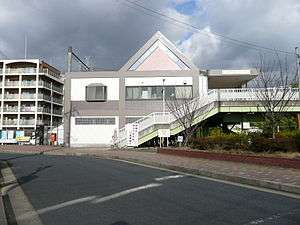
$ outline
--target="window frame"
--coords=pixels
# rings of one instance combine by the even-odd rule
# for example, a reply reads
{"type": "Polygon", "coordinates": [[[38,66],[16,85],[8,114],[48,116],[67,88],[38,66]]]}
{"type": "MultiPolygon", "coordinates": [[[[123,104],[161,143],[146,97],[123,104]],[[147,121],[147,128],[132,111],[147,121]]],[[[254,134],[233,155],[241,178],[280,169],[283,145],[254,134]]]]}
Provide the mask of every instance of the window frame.
{"type": "MultiPolygon", "coordinates": [[[[170,87],[171,88],[175,88],[175,96],[176,94],[176,87],[189,87],[191,91],[191,97],[187,98],[175,98],[179,100],[182,99],[192,99],[194,95],[193,94],[193,85],[157,85],[150,85],[148,86],[125,86],[125,101],[155,101],[162,100],[163,98],[163,96],[155,98],[141,98],[136,99],[132,98],[128,98],[127,93],[129,93],[127,90],[127,88],[139,88],[140,92],[142,89],[143,88],[166,88],[170,87]]],[[[167,98],[167,96],[166,96],[166,100],[172,100],[171,98],[167,98]]],[[[142,93],[140,93],[140,96],[142,96],[142,93]]],[[[150,97],[151,97],[152,92],[151,94],[150,92],[150,97]]],[[[134,95],[132,94],[131,94],[132,96],[134,95]]],[[[166,90],[165,93],[166,94],[166,90]]]]}
{"type": "Polygon", "coordinates": [[[91,83],[93,84],[90,84],[86,86],[85,87],[85,100],[88,102],[106,102],[107,100],[107,86],[102,84],[97,84],[91,83]],[[96,95],[97,88],[103,88],[104,93],[102,94],[104,95],[103,98],[99,99],[95,98],[94,99],[89,99],[88,96],[89,96],[88,93],[88,89],[90,88],[94,88],[96,89],[95,92],[95,96],[96,98],[96,95]]]}

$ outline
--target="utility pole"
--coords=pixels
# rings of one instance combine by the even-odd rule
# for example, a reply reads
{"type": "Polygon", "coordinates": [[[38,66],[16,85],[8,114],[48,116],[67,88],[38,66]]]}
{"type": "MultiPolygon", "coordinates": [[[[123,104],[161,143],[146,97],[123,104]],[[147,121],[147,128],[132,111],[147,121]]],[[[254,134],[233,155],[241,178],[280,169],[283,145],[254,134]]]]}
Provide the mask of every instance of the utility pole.
{"type": "Polygon", "coordinates": [[[27,59],[27,34],[25,34],[24,39],[24,59],[27,59]]]}
{"type": "MultiPolygon", "coordinates": [[[[295,47],[296,64],[296,67],[298,79],[298,83],[299,97],[299,102],[300,100],[300,59],[299,48],[297,47],[295,47]]],[[[298,112],[297,116],[298,122],[298,129],[300,129],[300,115],[298,112]]]]}
{"type": "Polygon", "coordinates": [[[72,48],[71,45],[68,49],[67,56],[67,72],[70,73],[72,69],[72,48]]]}
{"type": "Polygon", "coordinates": [[[300,67],[299,69],[300,65],[300,59],[299,48],[297,47],[295,47],[296,64],[296,68],[297,72],[298,81],[299,97],[299,101],[300,99],[300,67]]]}

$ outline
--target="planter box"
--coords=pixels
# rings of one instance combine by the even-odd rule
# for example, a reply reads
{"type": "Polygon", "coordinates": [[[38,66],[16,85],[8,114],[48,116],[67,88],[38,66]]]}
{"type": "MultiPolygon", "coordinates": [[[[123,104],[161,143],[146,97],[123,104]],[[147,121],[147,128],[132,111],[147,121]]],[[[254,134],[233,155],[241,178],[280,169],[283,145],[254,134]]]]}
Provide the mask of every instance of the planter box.
{"type": "Polygon", "coordinates": [[[291,168],[300,169],[300,159],[294,159],[274,157],[257,156],[247,155],[243,155],[224,153],[220,153],[208,152],[188,150],[181,149],[161,148],[162,149],[158,149],[158,153],[179,156],[195,158],[202,158],[214,160],[229,161],[245,163],[265,165],[266,166],[278,166],[287,168],[291,168]]]}

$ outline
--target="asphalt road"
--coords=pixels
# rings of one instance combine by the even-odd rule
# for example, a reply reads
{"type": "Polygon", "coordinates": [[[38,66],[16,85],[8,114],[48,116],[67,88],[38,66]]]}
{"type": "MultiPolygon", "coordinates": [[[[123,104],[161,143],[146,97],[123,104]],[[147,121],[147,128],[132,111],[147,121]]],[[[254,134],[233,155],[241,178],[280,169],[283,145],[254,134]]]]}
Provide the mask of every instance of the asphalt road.
{"type": "Polygon", "coordinates": [[[208,225],[231,224],[280,224],[293,225],[300,224],[300,199],[293,198],[232,185],[189,176],[180,176],[174,173],[135,165],[124,162],[86,157],[36,155],[32,156],[26,155],[0,154],[0,159],[9,159],[11,167],[21,186],[34,208],[38,212],[43,223],[47,225],[73,225],[77,224],[88,225],[98,224],[111,225],[189,225],[203,224],[208,225]]]}

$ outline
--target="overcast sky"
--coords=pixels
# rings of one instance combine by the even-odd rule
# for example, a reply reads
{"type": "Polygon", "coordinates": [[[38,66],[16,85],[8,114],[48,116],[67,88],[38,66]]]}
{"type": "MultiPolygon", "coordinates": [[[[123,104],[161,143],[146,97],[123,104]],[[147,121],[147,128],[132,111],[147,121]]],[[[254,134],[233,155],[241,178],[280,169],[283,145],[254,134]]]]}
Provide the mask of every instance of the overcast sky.
{"type": "Polygon", "coordinates": [[[274,49],[281,49],[286,51],[293,52],[295,46],[300,46],[300,0],[130,0],[184,22],[191,24],[201,29],[200,32],[161,18],[127,3],[123,0],[0,0],[0,58],[24,58],[24,36],[27,35],[28,43],[28,58],[39,58],[43,59],[64,71],[66,66],[66,53],[68,46],[72,46],[81,58],[89,57],[96,68],[119,69],[158,29],[168,38],[197,65],[202,69],[216,68],[244,68],[253,66],[257,61],[258,51],[231,42],[216,35],[216,33],[232,38],[251,42],[274,49]]]}

